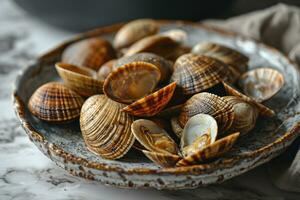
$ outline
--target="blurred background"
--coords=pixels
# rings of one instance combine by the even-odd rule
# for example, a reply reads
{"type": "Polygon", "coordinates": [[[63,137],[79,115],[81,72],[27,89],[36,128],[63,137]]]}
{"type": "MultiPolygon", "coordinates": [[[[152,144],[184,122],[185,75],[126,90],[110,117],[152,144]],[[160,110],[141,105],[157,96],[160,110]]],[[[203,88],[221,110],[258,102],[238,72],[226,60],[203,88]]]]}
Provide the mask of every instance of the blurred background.
{"type": "Polygon", "coordinates": [[[200,0],[83,0],[50,0],[46,1],[36,0],[14,0],[20,7],[38,19],[54,26],[74,31],[82,31],[99,26],[111,24],[117,22],[128,21],[137,18],[173,19],[183,19],[197,21],[207,18],[226,18],[255,10],[266,8],[279,3],[283,3],[300,6],[300,0],[259,0],[255,1],[243,0],[210,0],[206,1],[200,0]]]}

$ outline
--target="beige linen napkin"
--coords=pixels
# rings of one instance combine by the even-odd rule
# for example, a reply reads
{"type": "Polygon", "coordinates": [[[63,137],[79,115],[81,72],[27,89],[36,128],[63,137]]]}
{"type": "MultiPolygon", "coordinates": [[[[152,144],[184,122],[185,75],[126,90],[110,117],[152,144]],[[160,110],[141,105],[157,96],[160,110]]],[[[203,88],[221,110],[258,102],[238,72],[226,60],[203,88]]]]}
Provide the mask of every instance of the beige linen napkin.
{"type": "MultiPolygon", "coordinates": [[[[300,66],[300,9],[297,7],[281,4],[280,4],[264,10],[252,12],[251,13],[235,17],[225,20],[207,20],[202,23],[204,23],[222,28],[239,33],[263,42],[267,44],[275,47],[283,52],[287,55],[300,66]]],[[[269,164],[270,178],[276,186],[284,190],[300,192],[300,161],[299,138],[288,151],[278,159],[276,159],[269,164]],[[297,153],[293,153],[291,149],[295,149],[297,153]]]]}

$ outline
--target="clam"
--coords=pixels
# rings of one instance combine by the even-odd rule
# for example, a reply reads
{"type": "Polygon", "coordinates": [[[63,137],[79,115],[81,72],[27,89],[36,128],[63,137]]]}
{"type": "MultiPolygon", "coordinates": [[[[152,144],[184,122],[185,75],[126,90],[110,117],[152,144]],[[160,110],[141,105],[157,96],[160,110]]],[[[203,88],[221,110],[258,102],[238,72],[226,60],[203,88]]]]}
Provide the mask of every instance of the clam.
{"type": "Polygon", "coordinates": [[[117,60],[115,64],[114,65],[114,69],[115,69],[126,64],[137,61],[141,61],[150,63],[154,65],[159,69],[161,73],[161,77],[160,81],[163,82],[169,80],[171,73],[173,65],[174,64],[170,61],[160,56],[156,55],[152,53],[138,53],[131,56],[123,57],[117,60]]]}
{"type": "Polygon", "coordinates": [[[197,164],[201,162],[204,162],[210,159],[218,157],[229,151],[232,147],[238,138],[239,137],[239,133],[237,132],[218,140],[211,144],[199,150],[194,153],[183,158],[179,161],[177,162],[176,166],[187,166],[197,164]]]}
{"type": "Polygon", "coordinates": [[[152,92],[155,88],[157,84],[160,79],[161,74],[158,68],[154,65],[150,63],[142,62],[138,61],[136,62],[132,62],[124,65],[120,67],[115,70],[106,78],[104,83],[103,90],[106,95],[113,100],[123,103],[131,103],[139,99],[152,92]]]}
{"type": "Polygon", "coordinates": [[[143,119],[139,119],[139,120],[134,121],[131,126],[132,133],[133,133],[135,137],[148,151],[157,153],[168,154],[172,154],[177,155],[178,153],[178,149],[177,145],[174,141],[168,134],[165,130],[160,127],[155,123],[150,120],[143,119]]]}
{"type": "Polygon", "coordinates": [[[226,78],[228,74],[228,71],[225,64],[215,59],[210,57],[197,55],[193,54],[185,54],[178,58],[175,63],[174,67],[174,71],[171,78],[171,81],[177,81],[177,87],[179,87],[185,95],[190,95],[198,93],[210,88],[216,85],[226,78]]]}
{"type": "Polygon", "coordinates": [[[62,55],[62,62],[79,66],[83,67],[82,66],[97,70],[101,67],[100,66],[109,60],[113,59],[115,57],[115,53],[113,48],[109,42],[101,38],[97,37],[93,38],[91,38],[82,40],[78,42],[76,42],[67,47],[64,51],[62,55]]]}
{"type": "Polygon", "coordinates": [[[222,97],[233,106],[234,112],[234,120],[229,131],[230,132],[240,132],[241,136],[247,133],[252,130],[255,126],[258,115],[258,110],[256,106],[252,103],[244,101],[243,99],[235,96],[224,96],[226,97],[222,97]]]}
{"type": "Polygon", "coordinates": [[[160,33],[160,35],[168,36],[169,37],[175,41],[179,42],[177,43],[182,43],[186,41],[188,37],[188,35],[184,30],[180,29],[173,29],[160,33]]]}
{"type": "Polygon", "coordinates": [[[157,164],[163,167],[171,167],[175,166],[178,161],[181,160],[181,157],[177,155],[171,154],[160,153],[148,151],[146,150],[142,150],[142,151],[146,156],[147,157],[152,161],[157,164]]]}
{"type": "Polygon", "coordinates": [[[246,95],[251,97],[255,99],[256,101],[261,102],[269,99],[273,96],[283,87],[284,83],[284,78],[282,74],[276,70],[271,68],[259,68],[247,72],[242,75],[239,80],[239,85],[240,87],[246,95]]]}
{"type": "Polygon", "coordinates": [[[201,93],[199,93],[191,97],[184,105],[181,110],[181,112],[178,117],[179,126],[184,127],[189,119],[194,116],[201,113],[204,114],[208,114],[215,118],[218,124],[219,129],[220,133],[224,132],[230,128],[233,122],[234,118],[234,110],[232,105],[230,104],[223,98],[213,94],[205,92],[201,93]]]}
{"type": "Polygon", "coordinates": [[[222,82],[223,88],[224,86],[225,91],[228,96],[236,96],[242,98],[244,101],[249,102],[253,104],[257,107],[258,110],[260,115],[265,116],[271,117],[275,115],[275,112],[271,109],[256,101],[250,97],[249,97],[242,93],[238,90],[229,84],[225,82],[222,82]]]}
{"type": "Polygon", "coordinates": [[[117,33],[114,39],[114,45],[117,49],[124,48],[129,46],[135,42],[145,37],[156,34],[158,32],[159,28],[157,24],[154,20],[148,19],[139,19],[130,22],[124,25],[117,33]]]}
{"type": "Polygon", "coordinates": [[[163,57],[166,55],[170,54],[178,44],[176,41],[171,38],[167,36],[161,35],[153,35],[144,38],[136,42],[128,48],[128,49],[125,54],[125,56],[130,56],[139,53],[144,52],[148,52],[156,54],[163,57]]]}
{"type": "Polygon", "coordinates": [[[104,81],[107,77],[113,70],[113,65],[115,64],[116,60],[117,59],[113,59],[111,60],[110,60],[103,64],[100,68],[97,73],[98,77],[99,80],[103,80],[104,81]]]}
{"type": "Polygon", "coordinates": [[[124,105],[111,100],[104,95],[94,95],[86,100],[82,107],[80,117],[80,128],[87,148],[92,152],[104,158],[109,159],[116,159],[120,158],[126,154],[133,144],[135,139],[131,131],[131,125],[133,121],[133,117],[121,111],[124,105]]]}
{"type": "Polygon", "coordinates": [[[171,99],[175,90],[176,86],[176,82],[174,82],[153,93],[136,101],[129,105],[123,108],[122,111],[126,112],[132,115],[142,117],[148,117],[153,116],[160,112],[168,103],[171,99]]]}
{"type": "Polygon", "coordinates": [[[102,93],[103,81],[98,80],[97,77],[97,73],[93,70],[88,68],[80,67],[79,67],[75,65],[64,63],[56,63],[55,66],[57,71],[59,75],[63,80],[66,85],[79,94],[83,96],[88,97],[93,95],[102,93]]]}
{"type": "Polygon", "coordinates": [[[182,136],[183,129],[179,123],[178,121],[178,117],[172,117],[170,121],[172,129],[175,134],[178,138],[181,138],[182,136]]]}
{"type": "Polygon", "coordinates": [[[33,94],[29,100],[28,107],[31,113],[40,119],[51,122],[60,122],[69,121],[79,117],[81,107],[84,101],[82,97],[75,92],[70,89],[62,84],[57,82],[51,82],[43,85],[38,88],[33,94]]]}
{"type": "Polygon", "coordinates": [[[218,131],[218,126],[216,121],[212,116],[205,114],[197,114],[189,119],[184,128],[183,131],[181,139],[181,153],[182,153],[184,157],[191,155],[211,144],[214,143],[217,137],[218,131]]]}
{"type": "Polygon", "coordinates": [[[220,44],[215,43],[211,42],[202,42],[200,43],[199,43],[193,47],[192,52],[196,54],[210,56],[220,60],[228,65],[232,67],[240,73],[246,72],[248,68],[248,64],[249,58],[241,53],[235,50],[220,44]]]}

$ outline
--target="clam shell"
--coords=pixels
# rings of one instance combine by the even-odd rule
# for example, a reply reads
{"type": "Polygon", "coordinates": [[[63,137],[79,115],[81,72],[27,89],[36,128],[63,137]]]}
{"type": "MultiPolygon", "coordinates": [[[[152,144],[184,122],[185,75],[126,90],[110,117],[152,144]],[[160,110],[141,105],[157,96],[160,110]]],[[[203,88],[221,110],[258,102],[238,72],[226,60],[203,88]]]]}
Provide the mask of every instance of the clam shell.
{"type": "Polygon", "coordinates": [[[256,106],[253,103],[247,102],[240,98],[235,96],[224,96],[226,97],[222,97],[233,106],[234,110],[234,120],[229,132],[240,132],[241,135],[245,135],[255,127],[256,122],[258,115],[258,110],[256,106]]]}
{"type": "Polygon", "coordinates": [[[128,150],[130,149],[134,142],[134,137],[131,131],[131,125],[133,121],[133,117],[121,111],[123,105],[119,103],[113,101],[108,98],[104,95],[94,95],[86,100],[82,107],[80,117],[80,128],[86,145],[89,150],[97,155],[107,159],[116,159],[120,158],[125,155],[128,150]]]}
{"type": "Polygon", "coordinates": [[[239,133],[235,133],[228,136],[218,140],[215,142],[209,145],[205,148],[198,151],[193,154],[186,157],[177,162],[176,166],[186,166],[198,164],[198,163],[206,161],[210,159],[218,157],[230,150],[238,138],[239,137],[239,133]]]}
{"type": "Polygon", "coordinates": [[[170,121],[172,129],[175,134],[178,138],[181,138],[182,136],[183,129],[180,125],[178,121],[178,117],[172,117],[170,121]]]}
{"type": "Polygon", "coordinates": [[[184,105],[181,110],[181,112],[179,116],[178,117],[178,121],[181,127],[184,127],[189,119],[194,116],[201,113],[210,115],[216,119],[220,132],[224,132],[230,128],[233,122],[234,118],[234,113],[233,106],[230,104],[224,99],[223,98],[213,94],[204,92],[195,95],[190,98],[184,105]]]}
{"type": "Polygon", "coordinates": [[[167,154],[154,152],[143,150],[142,151],[150,160],[159,165],[163,167],[174,167],[176,164],[181,158],[180,156],[171,154],[167,154]]]}
{"type": "Polygon", "coordinates": [[[144,62],[137,61],[137,62],[128,63],[118,68],[111,73],[106,79],[104,83],[103,90],[106,95],[113,100],[123,103],[131,103],[139,99],[152,92],[155,88],[157,84],[160,79],[161,74],[158,68],[152,64],[144,62]]]}
{"type": "Polygon", "coordinates": [[[51,122],[60,122],[69,121],[79,117],[81,108],[84,101],[82,97],[77,94],[67,87],[60,83],[56,82],[51,82],[43,85],[38,88],[33,94],[29,100],[28,107],[31,113],[40,119],[51,122]]]}
{"type": "Polygon", "coordinates": [[[275,112],[271,109],[256,101],[250,97],[249,97],[245,95],[229,84],[225,82],[222,82],[224,88],[227,95],[232,96],[236,96],[241,98],[247,102],[253,103],[257,108],[259,112],[260,115],[265,116],[271,117],[275,115],[275,112]]]}
{"type": "Polygon", "coordinates": [[[141,61],[153,64],[154,65],[160,70],[161,74],[160,82],[164,82],[168,80],[169,80],[173,66],[173,63],[170,61],[160,56],[156,55],[152,53],[139,53],[131,56],[123,57],[117,60],[117,61],[114,65],[114,69],[115,69],[129,63],[137,61],[141,61]]]}
{"type": "Polygon", "coordinates": [[[103,87],[103,81],[98,80],[97,77],[97,73],[94,71],[88,68],[80,67],[70,64],[64,63],[56,63],[55,66],[57,71],[59,75],[63,80],[66,85],[79,94],[86,97],[93,96],[91,95],[103,93],[102,89],[103,87]]]}
{"type": "Polygon", "coordinates": [[[154,20],[148,19],[139,19],[130,22],[124,25],[117,33],[114,39],[114,46],[118,49],[130,46],[130,45],[139,40],[147,36],[153,35],[153,34],[157,33],[159,28],[157,24],[154,20]]]}
{"type": "Polygon", "coordinates": [[[158,153],[169,154],[173,154],[177,155],[178,153],[178,149],[177,145],[174,141],[168,134],[165,130],[160,127],[155,123],[149,120],[144,119],[141,119],[134,121],[131,126],[131,128],[132,132],[137,140],[149,151],[158,153]]]}
{"type": "Polygon", "coordinates": [[[228,73],[227,66],[223,63],[215,59],[210,57],[197,55],[193,54],[185,54],[178,58],[175,63],[174,67],[174,71],[170,81],[177,81],[177,86],[181,89],[184,94],[189,95],[195,94],[210,88],[221,82],[221,81],[227,77],[228,73]]]}
{"type": "Polygon", "coordinates": [[[187,32],[181,29],[173,29],[160,33],[160,35],[168,36],[169,37],[175,41],[179,42],[177,43],[182,43],[186,41],[188,39],[188,35],[187,32]]]}
{"type": "Polygon", "coordinates": [[[82,67],[87,67],[96,70],[98,70],[102,64],[103,64],[109,60],[113,59],[115,57],[115,53],[113,48],[109,42],[101,38],[95,37],[96,38],[91,38],[82,40],[78,42],[72,44],[65,49],[62,55],[62,62],[71,64],[76,65],[82,67]]]}
{"type": "Polygon", "coordinates": [[[156,54],[163,57],[171,52],[178,44],[178,43],[169,37],[168,36],[158,35],[153,35],[144,38],[138,41],[128,48],[128,49],[125,54],[125,56],[130,56],[139,53],[144,52],[148,52],[156,54]]]}
{"type": "Polygon", "coordinates": [[[274,69],[270,68],[259,68],[247,72],[242,75],[239,80],[239,85],[242,90],[246,95],[251,97],[257,101],[262,102],[269,99],[277,93],[283,87],[284,83],[284,78],[282,74],[278,71],[274,69]]]}
{"type": "Polygon", "coordinates": [[[216,121],[212,116],[205,114],[197,114],[189,119],[184,128],[182,133],[181,142],[181,151],[184,157],[192,154],[198,151],[215,142],[218,132],[218,126],[216,121]]]}
{"type": "Polygon", "coordinates": [[[142,117],[148,117],[153,116],[160,112],[168,103],[171,99],[175,90],[176,86],[176,82],[174,82],[157,91],[143,98],[136,101],[122,109],[122,111],[124,111],[132,115],[142,117]]]}
{"type": "Polygon", "coordinates": [[[103,64],[100,68],[97,73],[98,79],[104,81],[107,77],[113,70],[113,66],[116,62],[118,60],[114,59],[111,59],[113,60],[110,60],[103,64]]]}
{"type": "Polygon", "coordinates": [[[241,53],[235,50],[220,44],[215,43],[211,42],[201,42],[194,46],[192,50],[193,53],[203,55],[210,56],[220,60],[225,63],[231,66],[239,72],[241,73],[246,72],[248,68],[247,64],[249,60],[249,58],[241,53]]]}

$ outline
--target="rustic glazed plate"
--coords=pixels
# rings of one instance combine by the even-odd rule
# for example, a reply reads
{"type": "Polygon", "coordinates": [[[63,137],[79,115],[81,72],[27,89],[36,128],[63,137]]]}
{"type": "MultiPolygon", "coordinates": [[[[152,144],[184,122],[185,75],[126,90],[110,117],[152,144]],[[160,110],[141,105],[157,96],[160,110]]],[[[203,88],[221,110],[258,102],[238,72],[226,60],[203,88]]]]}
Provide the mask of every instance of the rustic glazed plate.
{"type": "Polygon", "coordinates": [[[26,106],[29,98],[39,86],[47,82],[59,79],[54,67],[54,63],[60,60],[63,49],[70,44],[81,39],[96,36],[102,36],[111,40],[115,32],[120,28],[121,24],[111,26],[98,29],[79,35],[75,38],[64,43],[40,58],[26,69],[17,79],[13,96],[15,109],[18,117],[32,142],[46,155],[58,165],[74,175],[97,181],[109,185],[134,188],[143,187],[152,187],[160,189],[172,189],[193,188],[203,185],[218,183],[243,173],[272,159],[284,150],[298,135],[298,130],[300,126],[300,86],[299,73],[295,65],[284,56],[276,50],[265,45],[227,32],[192,23],[173,21],[159,21],[162,31],[177,28],[187,31],[189,37],[186,43],[191,46],[200,41],[213,41],[227,45],[242,52],[250,57],[250,69],[261,67],[272,67],[284,74],[285,84],[282,90],[265,104],[274,109],[277,113],[276,117],[260,119],[255,129],[245,137],[239,139],[231,151],[222,157],[210,163],[186,167],[170,168],[161,168],[151,162],[144,156],[133,150],[123,158],[115,161],[106,160],[91,153],[85,147],[80,131],[78,121],[68,124],[59,125],[51,124],[41,121],[31,115],[26,106]]]}

